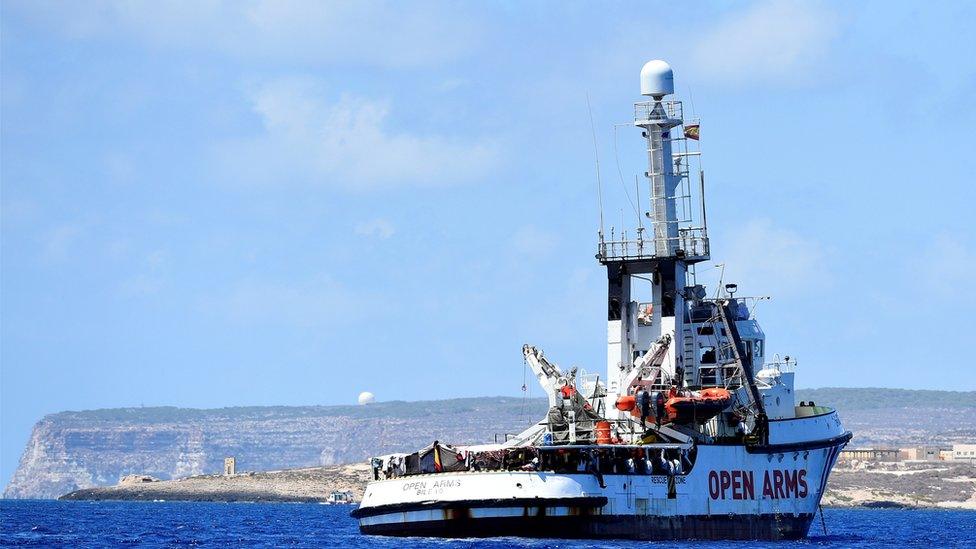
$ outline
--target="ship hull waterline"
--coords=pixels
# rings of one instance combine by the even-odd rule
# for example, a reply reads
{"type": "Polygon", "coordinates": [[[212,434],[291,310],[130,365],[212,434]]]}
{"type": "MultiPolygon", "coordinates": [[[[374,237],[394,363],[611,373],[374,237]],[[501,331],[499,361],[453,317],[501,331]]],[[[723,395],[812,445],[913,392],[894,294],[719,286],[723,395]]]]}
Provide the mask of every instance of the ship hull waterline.
{"type": "Polygon", "coordinates": [[[805,538],[815,515],[811,514],[791,515],[693,516],[675,516],[669,517],[622,515],[590,515],[584,512],[576,515],[548,516],[539,512],[542,508],[514,508],[515,513],[524,513],[520,516],[470,518],[455,511],[450,519],[442,517],[430,520],[419,520],[402,523],[387,523],[359,527],[362,534],[407,537],[473,538],[508,537],[585,539],[682,540],[690,539],[709,540],[797,540],[805,538]]]}
{"type": "Polygon", "coordinates": [[[846,433],[841,437],[811,445],[784,446],[760,452],[750,451],[741,446],[700,446],[697,462],[687,475],[672,477],[661,475],[562,473],[510,471],[442,473],[397,478],[370,483],[362,506],[351,514],[358,519],[361,533],[372,535],[444,537],[500,537],[607,538],[657,540],[700,539],[761,540],[788,540],[805,538],[818,509],[830,471],[850,435],[846,433]]]}

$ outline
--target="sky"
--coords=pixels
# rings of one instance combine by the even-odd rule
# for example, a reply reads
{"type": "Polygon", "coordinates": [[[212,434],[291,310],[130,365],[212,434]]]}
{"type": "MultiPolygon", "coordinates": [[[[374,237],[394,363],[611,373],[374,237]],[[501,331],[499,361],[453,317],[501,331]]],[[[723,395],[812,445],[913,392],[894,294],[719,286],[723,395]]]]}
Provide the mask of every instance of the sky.
{"type": "Polygon", "coordinates": [[[976,269],[975,174],[976,4],[969,2],[653,2],[601,4],[581,2],[55,2],[6,0],[0,4],[0,199],[0,477],[9,480],[36,420],[57,411],[112,407],[348,404],[366,389],[384,401],[523,394],[522,343],[536,344],[560,365],[605,370],[605,273],[594,259],[598,208],[592,111],[608,226],[624,216],[626,187],[645,169],[641,138],[630,125],[643,62],[662,57],[674,66],[677,96],[700,118],[713,257],[699,279],[714,285],[720,262],[742,295],[772,296],[755,310],[767,336],[767,351],[798,358],[797,385],[976,390],[976,369],[963,359],[976,300],[969,284],[976,269]]]}

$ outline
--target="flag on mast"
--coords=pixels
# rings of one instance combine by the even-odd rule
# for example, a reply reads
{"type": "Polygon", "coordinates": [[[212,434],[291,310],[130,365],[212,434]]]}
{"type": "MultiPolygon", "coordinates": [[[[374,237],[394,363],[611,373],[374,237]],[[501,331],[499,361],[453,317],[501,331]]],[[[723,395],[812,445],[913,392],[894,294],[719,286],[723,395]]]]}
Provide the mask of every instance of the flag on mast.
{"type": "Polygon", "coordinates": [[[689,124],[684,127],[684,136],[689,139],[699,140],[700,132],[700,126],[697,122],[693,124],[689,124]]]}

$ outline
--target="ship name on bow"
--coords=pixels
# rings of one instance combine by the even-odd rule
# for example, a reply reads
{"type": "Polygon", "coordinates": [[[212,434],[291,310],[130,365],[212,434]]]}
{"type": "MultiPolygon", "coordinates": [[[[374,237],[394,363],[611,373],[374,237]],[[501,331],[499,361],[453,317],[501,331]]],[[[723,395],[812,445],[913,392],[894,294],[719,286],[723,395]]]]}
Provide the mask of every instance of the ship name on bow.
{"type": "Polygon", "coordinates": [[[445,488],[459,488],[461,485],[460,479],[444,479],[429,483],[426,481],[408,482],[403,485],[402,491],[415,491],[417,495],[421,496],[426,495],[435,495],[442,494],[445,488]]]}
{"type": "MultiPolygon", "coordinates": [[[[753,471],[737,470],[714,470],[709,472],[708,481],[709,495],[712,500],[747,500],[756,499],[755,476],[753,471]]],[[[760,498],[765,499],[774,499],[805,498],[809,492],[807,480],[807,471],[803,469],[777,469],[763,471],[760,498]]]]}

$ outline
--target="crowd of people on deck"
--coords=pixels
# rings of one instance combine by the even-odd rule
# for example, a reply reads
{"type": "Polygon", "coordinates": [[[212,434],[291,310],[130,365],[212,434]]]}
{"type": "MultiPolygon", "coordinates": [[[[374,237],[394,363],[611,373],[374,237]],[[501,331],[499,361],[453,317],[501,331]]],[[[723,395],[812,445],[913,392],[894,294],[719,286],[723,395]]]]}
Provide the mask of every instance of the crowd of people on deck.
{"type": "Polygon", "coordinates": [[[409,475],[467,471],[533,471],[563,473],[587,473],[601,476],[611,474],[683,475],[690,471],[694,460],[694,452],[676,448],[631,447],[607,448],[567,448],[539,446],[519,447],[477,451],[467,451],[435,443],[431,446],[414,454],[397,454],[372,460],[374,478],[395,478],[409,475]]]}

